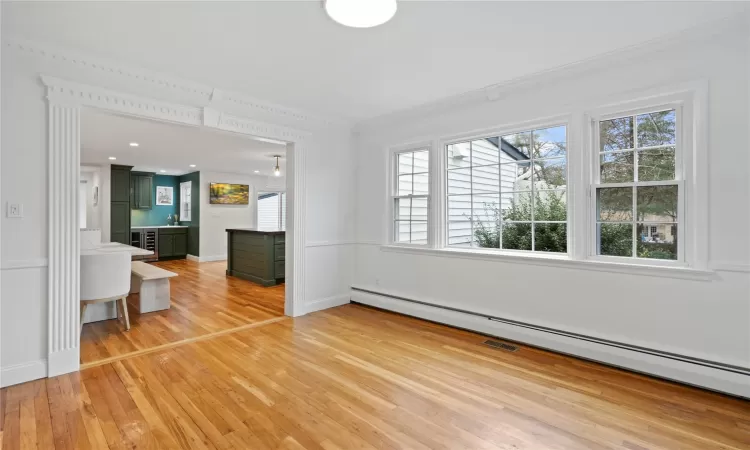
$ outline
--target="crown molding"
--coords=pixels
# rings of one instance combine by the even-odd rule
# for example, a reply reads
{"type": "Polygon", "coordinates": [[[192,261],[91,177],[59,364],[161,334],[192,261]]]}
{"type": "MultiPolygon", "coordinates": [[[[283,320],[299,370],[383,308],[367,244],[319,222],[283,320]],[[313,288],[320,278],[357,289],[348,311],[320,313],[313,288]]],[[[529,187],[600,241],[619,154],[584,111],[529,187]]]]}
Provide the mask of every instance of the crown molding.
{"type": "Polygon", "coordinates": [[[629,65],[635,60],[645,56],[659,53],[679,45],[703,42],[722,36],[740,33],[747,34],[746,27],[750,19],[750,12],[737,16],[717,20],[641,43],[547,70],[531,74],[420,105],[375,117],[355,123],[353,129],[354,133],[366,134],[377,130],[381,127],[402,124],[409,120],[442,114],[488,102],[494,102],[521,91],[525,91],[549,84],[581,76],[588,73],[629,65]]]}
{"type": "Polygon", "coordinates": [[[351,121],[343,118],[310,113],[257,99],[243,93],[197,83],[154,71],[128,66],[122,63],[89,55],[50,44],[37,42],[15,36],[3,38],[3,45],[6,49],[34,57],[74,67],[90,73],[103,73],[111,77],[115,77],[130,83],[148,86],[190,98],[189,103],[202,107],[209,106],[221,109],[231,106],[240,114],[246,113],[251,116],[253,113],[267,115],[272,120],[278,119],[308,128],[351,126],[351,121]]]}
{"type": "Polygon", "coordinates": [[[195,126],[201,125],[221,130],[291,142],[301,142],[311,137],[312,133],[305,130],[278,125],[227,113],[212,107],[200,107],[181,105],[123,93],[97,86],[80,83],[42,74],[39,78],[47,88],[47,99],[52,103],[63,106],[87,106],[134,116],[195,126]]]}
{"type": "Polygon", "coordinates": [[[47,88],[47,99],[56,104],[73,106],[82,105],[90,106],[136,116],[147,116],[154,119],[191,125],[201,125],[203,121],[203,113],[202,108],[179,105],[173,103],[156,101],[103,88],[79,83],[46,75],[40,75],[42,82],[47,88]]]}
{"type": "Polygon", "coordinates": [[[216,128],[223,130],[262,137],[268,137],[285,141],[299,142],[308,139],[312,134],[309,132],[305,131],[252,120],[241,117],[228,114],[220,114],[216,128]]]}

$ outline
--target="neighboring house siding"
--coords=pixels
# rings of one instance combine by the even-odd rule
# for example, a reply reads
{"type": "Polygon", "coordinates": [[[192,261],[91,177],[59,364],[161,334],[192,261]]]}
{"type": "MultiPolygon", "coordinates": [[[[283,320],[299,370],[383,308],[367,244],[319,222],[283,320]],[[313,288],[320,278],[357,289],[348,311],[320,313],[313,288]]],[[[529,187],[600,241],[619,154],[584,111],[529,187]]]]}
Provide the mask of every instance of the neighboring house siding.
{"type": "Polygon", "coordinates": [[[516,178],[518,166],[517,160],[500,150],[489,141],[483,139],[471,142],[456,144],[449,149],[448,174],[449,195],[448,200],[448,218],[450,222],[448,229],[448,245],[470,245],[473,234],[471,218],[475,218],[475,224],[480,221],[487,225],[494,224],[494,216],[488,206],[494,208],[499,204],[503,210],[509,207],[516,191],[520,190],[516,178]]]}

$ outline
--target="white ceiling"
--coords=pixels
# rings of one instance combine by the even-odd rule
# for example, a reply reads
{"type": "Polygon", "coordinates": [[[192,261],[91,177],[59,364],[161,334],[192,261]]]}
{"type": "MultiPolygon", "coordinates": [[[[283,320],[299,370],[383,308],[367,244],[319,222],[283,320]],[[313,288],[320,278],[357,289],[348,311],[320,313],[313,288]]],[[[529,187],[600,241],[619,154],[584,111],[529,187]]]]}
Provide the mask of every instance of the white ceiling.
{"type": "MultiPolygon", "coordinates": [[[[179,175],[196,171],[209,171],[266,176],[271,176],[275,163],[274,154],[285,155],[285,145],[256,140],[248,137],[213,130],[203,127],[192,127],[108,114],[84,108],[81,119],[81,163],[94,165],[109,164],[131,165],[137,170],[159,173],[165,169],[165,175],[179,175]],[[139,143],[138,147],[128,146],[132,142],[139,143]],[[108,157],[116,157],[114,161],[108,157]]],[[[280,162],[283,176],[286,172],[285,157],[280,162]]]]}
{"type": "Polygon", "coordinates": [[[58,45],[225,89],[237,90],[256,98],[287,106],[354,119],[368,118],[568,64],[746,11],[744,2],[653,1],[599,2],[401,2],[394,20],[373,29],[350,29],[328,20],[320,1],[202,2],[2,2],[2,33],[58,45]]]}

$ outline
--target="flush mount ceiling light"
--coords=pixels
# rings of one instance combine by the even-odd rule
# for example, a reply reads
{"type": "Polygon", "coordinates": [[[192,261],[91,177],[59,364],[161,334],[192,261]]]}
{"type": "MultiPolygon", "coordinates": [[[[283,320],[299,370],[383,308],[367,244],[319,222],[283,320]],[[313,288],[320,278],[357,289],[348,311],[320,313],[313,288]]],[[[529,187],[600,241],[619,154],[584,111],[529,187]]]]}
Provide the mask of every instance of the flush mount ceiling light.
{"type": "Polygon", "coordinates": [[[254,170],[254,173],[258,173],[261,171],[257,170],[254,170]]]}
{"type": "Polygon", "coordinates": [[[140,145],[136,142],[131,142],[130,141],[129,146],[133,147],[137,147],[140,145]]]}
{"type": "Polygon", "coordinates": [[[166,173],[166,170],[160,170],[160,173],[166,173]]]}
{"type": "Polygon", "coordinates": [[[110,157],[107,159],[112,160],[116,160],[116,157],[110,157]]]}
{"type": "Polygon", "coordinates": [[[325,8],[328,15],[335,21],[345,26],[359,28],[368,28],[377,26],[385,23],[391,19],[395,14],[397,10],[397,4],[396,0],[325,0],[325,8]]]}
{"type": "Polygon", "coordinates": [[[189,167],[194,168],[197,166],[194,164],[190,164],[189,167]]]}

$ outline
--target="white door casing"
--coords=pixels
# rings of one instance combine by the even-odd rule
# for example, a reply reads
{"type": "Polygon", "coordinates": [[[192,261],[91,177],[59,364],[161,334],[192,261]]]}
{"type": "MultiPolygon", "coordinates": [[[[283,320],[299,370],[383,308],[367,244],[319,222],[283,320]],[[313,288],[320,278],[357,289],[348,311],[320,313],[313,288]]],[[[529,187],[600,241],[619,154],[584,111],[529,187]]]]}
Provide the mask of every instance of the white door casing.
{"type": "Polygon", "coordinates": [[[85,107],[142,118],[193,126],[199,126],[286,142],[288,162],[287,191],[287,227],[286,264],[287,276],[285,298],[285,314],[291,316],[302,314],[304,309],[305,196],[305,150],[312,138],[311,132],[258,121],[222,111],[220,106],[214,105],[203,107],[188,106],[114,91],[95,86],[43,75],[41,79],[47,89],[48,115],[48,239],[49,264],[48,271],[48,377],[54,376],[79,370],[80,337],[79,294],[79,228],[77,208],[80,158],[80,110],[85,107]]]}

